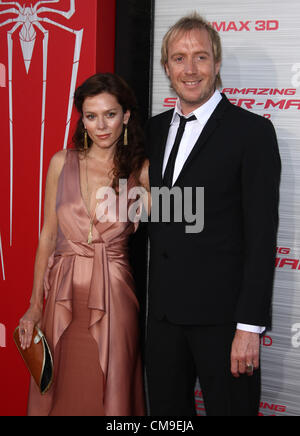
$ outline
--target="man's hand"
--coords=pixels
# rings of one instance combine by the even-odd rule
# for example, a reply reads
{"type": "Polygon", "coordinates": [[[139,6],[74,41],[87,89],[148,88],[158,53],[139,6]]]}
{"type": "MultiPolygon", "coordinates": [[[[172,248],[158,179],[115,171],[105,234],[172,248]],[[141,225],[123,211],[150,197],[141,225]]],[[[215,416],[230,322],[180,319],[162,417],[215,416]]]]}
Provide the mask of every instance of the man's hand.
{"type": "Polygon", "coordinates": [[[253,376],[253,370],[258,370],[260,363],[260,335],[256,333],[252,333],[244,331],[237,330],[235,336],[232,347],[231,358],[231,371],[233,376],[237,378],[242,374],[248,373],[246,375],[253,376]],[[251,371],[251,365],[253,365],[253,369],[251,371]]]}

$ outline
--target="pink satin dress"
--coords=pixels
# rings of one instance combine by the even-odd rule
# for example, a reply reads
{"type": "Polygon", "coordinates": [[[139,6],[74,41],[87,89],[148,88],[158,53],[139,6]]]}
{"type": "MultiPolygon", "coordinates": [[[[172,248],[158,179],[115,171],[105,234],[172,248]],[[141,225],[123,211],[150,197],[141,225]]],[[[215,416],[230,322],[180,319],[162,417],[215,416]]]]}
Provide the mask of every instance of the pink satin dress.
{"type": "MultiPolygon", "coordinates": [[[[139,305],[134,292],[134,283],[128,261],[127,244],[129,236],[136,230],[137,224],[131,221],[99,222],[96,217],[94,223],[92,244],[87,244],[90,227],[90,218],[81,194],[78,151],[68,150],[64,167],[59,180],[57,197],[58,235],[55,253],[50,259],[45,281],[46,304],[42,327],[54,356],[54,383],[43,397],[32,380],[30,387],[28,409],[28,416],[145,416],[143,379],[139,343],[139,330],[138,321],[139,305]]],[[[128,179],[128,190],[134,187],[134,177],[128,179]]],[[[133,200],[126,200],[129,208],[133,200]]]]}

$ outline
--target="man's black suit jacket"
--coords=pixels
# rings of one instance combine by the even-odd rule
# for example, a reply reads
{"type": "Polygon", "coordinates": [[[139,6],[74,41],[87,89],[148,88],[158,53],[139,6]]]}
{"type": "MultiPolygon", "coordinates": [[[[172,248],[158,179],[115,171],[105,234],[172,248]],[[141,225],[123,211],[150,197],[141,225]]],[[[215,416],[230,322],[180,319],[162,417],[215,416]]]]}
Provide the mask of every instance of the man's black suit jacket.
{"type": "MultiPolygon", "coordinates": [[[[270,121],[233,105],[224,96],[210,118],[185,164],[175,185],[179,187],[204,187],[204,230],[196,235],[185,233],[186,222],[149,223],[150,248],[149,307],[151,314],[161,319],[166,315],[170,322],[187,325],[214,325],[233,322],[269,327],[271,320],[271,306],[278,222],[278,210],[281,163],[275,131],[270,121]]],[[[165,148],[173,110],[151,118],[146,127],[147,147],[150,163],[150,187],[163,187],[162,170],[165,148]]]]}

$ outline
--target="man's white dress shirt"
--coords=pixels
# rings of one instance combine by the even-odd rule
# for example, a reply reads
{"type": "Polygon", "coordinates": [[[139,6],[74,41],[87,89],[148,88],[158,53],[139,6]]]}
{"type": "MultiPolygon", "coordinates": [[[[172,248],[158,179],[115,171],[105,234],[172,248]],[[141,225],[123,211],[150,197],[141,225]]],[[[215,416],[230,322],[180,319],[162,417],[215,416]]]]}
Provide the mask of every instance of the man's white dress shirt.
{"type": "MultiPolygon", "coordinates": [[[[222,99],[222,97],[219,91],[215,91],[214,95],[203,105],[185,117],[188,118],[194,114],[197,120],[191,121],[186,124],[184,133],[179,148],[174,169],[173,186],[176,181],[187,159],[195,145],[205,126],[211,116],[222,99]]],[[[180,101],[178,98],[170,126],[169,133],[166,145],[163,166],[163,174],[164,174],[171,151],[174,144],[180,121],[179,115],[183,116],[180,105],[180,101]]],[[[254,333],[262,334],[265,330],[265,327],[253,326],[238,323],[237,329],[254,333]]]]}

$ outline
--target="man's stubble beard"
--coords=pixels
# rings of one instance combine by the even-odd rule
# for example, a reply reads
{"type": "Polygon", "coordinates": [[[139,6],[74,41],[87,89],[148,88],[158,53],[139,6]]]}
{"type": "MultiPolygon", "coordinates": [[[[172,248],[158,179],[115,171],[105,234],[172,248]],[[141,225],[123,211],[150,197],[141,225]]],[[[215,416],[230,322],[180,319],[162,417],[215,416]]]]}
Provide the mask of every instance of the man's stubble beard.
{"type": "Polygon", "coordinates": [[[216,79],[211,85],[208,90],[203,90],[203,92],[199,95],[194,100],[185,98],[184,96],[176,86],[171,82],[170,81],[170,86],[171,88],[176,94],[179,98],[181,102],[185,103],[187,106],[191,106],[195,107],[195,106],[199,107],[205,104],[213,95],[216,90],[216,79]]]}

